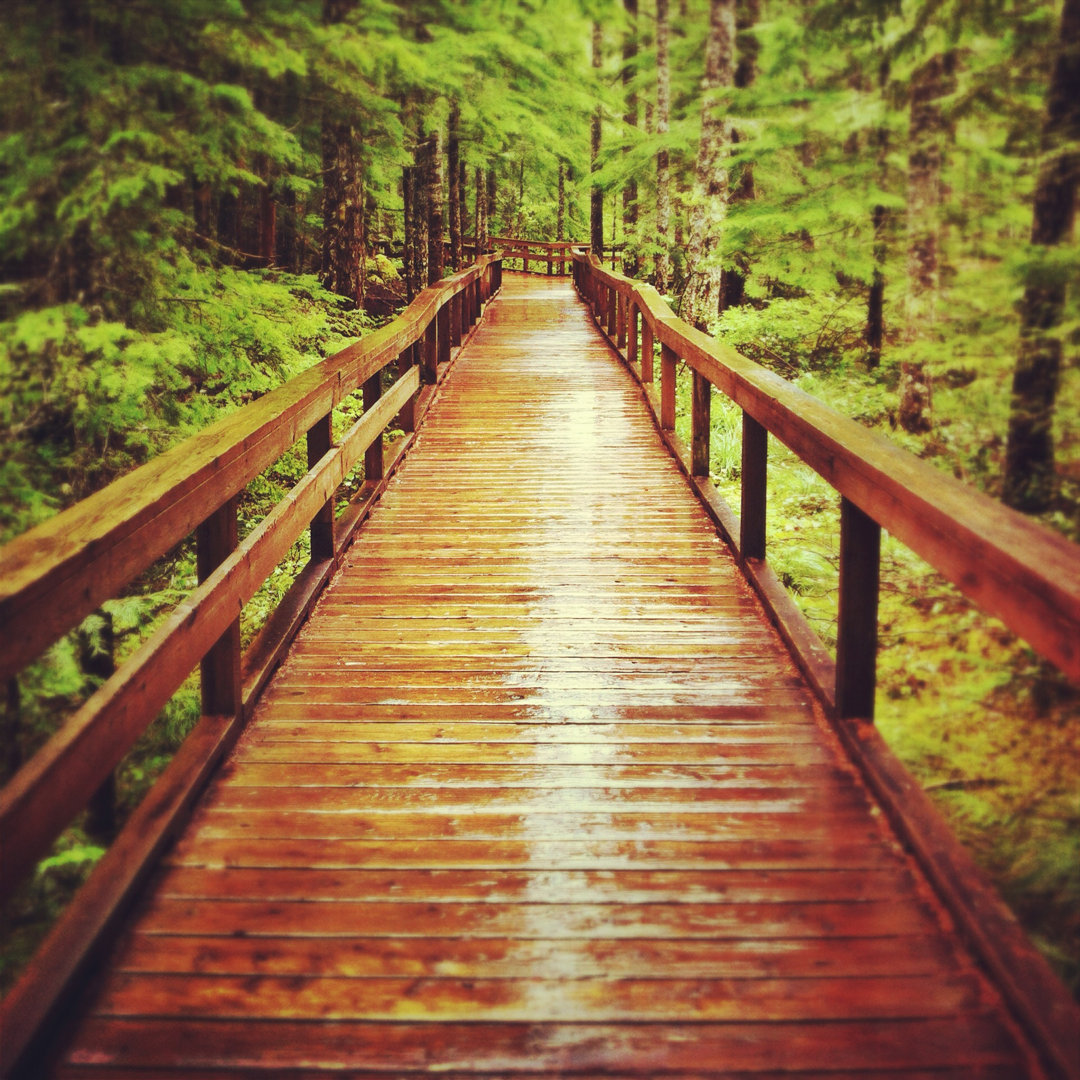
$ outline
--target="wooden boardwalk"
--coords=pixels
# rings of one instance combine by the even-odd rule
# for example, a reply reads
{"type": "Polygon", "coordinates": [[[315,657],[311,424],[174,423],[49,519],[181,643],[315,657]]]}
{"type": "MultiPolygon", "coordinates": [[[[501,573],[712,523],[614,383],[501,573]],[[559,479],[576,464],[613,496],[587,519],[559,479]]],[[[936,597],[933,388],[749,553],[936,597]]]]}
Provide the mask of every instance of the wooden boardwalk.
{"type": "Polygon", "coordinates": [[[459,359],[414,446],[263,699],[253,722],[163,866],[78,1022],[56,1072],[61,1077],[391,1076],[772,1077],[1013,1078],[1032,1075],[994,990],[957,943],[948,918],[883,822],[741,575],[658,438],[636,390],[565,281],[512,275],[459,359]]]}

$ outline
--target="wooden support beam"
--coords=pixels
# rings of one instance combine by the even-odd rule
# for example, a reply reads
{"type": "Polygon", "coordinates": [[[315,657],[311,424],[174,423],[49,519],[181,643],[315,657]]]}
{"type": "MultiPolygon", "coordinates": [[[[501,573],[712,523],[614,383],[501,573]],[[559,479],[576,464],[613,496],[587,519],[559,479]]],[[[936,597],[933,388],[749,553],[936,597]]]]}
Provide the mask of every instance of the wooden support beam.
{"type": "Polygon", "coordinates": [[[841,498],[840,569],[836,685],[835,695],[837,716],[842,719],[873,719],[876,678],[877,623],[881,527],[847,498],[841,498]]]}
{"type": "Polygon", "coordinates": [[[662,345],[661,352],[661,427],[665,430],[674,430],[676,414],[676,371],[677,355],[668,345],[662,345]]]}
{"type": "Polygon", "coordinates": [[[740,517],[740,553],[743,559],[764,559],[766,548],[767,460],[767,430],[744,411],[742,430],[741,496],[740,517]]]}
{"type": "Polygon", "coordinates": [[[619,349],[625,347],[627,340],[627,301],[625,296],[620,291],[617,296],[616,331],[616,344],[619,349]]]}
{"type": "Polygon", "coordinates": [[[637,305],[631,301],[628,305],[627,332],[627,348],[626,357],[631,364],[638,362],[639,346],[639,311],[637,305]]]}
{"type": "MultiPolygon", "coordinates": [[[[201,710],[203,715],[238,716],[242,709],[241,653],[239,610],[236,618],[205,654],[201,662],[201,710]]],[[[231,555],[238,545],[237,510],[238,500],[234,496],[198,527],[196,534],[197,573],[200,584],[206,581],[217,567],[231,555]]]]}
{"type": "Polygon", "coordinates": [[[709,476],[710,466],[711,383],[699,373],[693,372],[691,473],[695,476],[704,477],[709,476]]]}
{"type": "MultiPolygon", "coordinates": [[[[382,479],[384,462],[384,441],[381,431],[365,452],[365,481],[374,481],[382,479]]],[[[381,398],[381,376],[377,374],[363,384],[363,403],[365,412],[375,406],[381,398]]]]}
{"type": "Polygon", "coordinates": [[[654,380],[654,338],[652,324],[643,316],[641,320],[641,340],[640,347],[641,379],[643,383],[651,384],[654,380]]]}
{"type": "Polygon", "coordinates": [[[437,326],[437,365],[444,365],[449,363],[451,356],[451,316],[449,300],[439,308],[435,322],[437,326]]]}
{"type": "MultiPolygon", "coordinates": [[[[332,558],[334,553],[334,524],[333,501],[329,499],[311,522],[311,558],[317,561],[323,559],[332,558]]],[[[332,414],[327,414],[307,431],[307,463],[309,470],[328,452],[333,443],[332,428],[332,414]]],[[[376,380],[380,377],[375,375],[376,380]]]]}
{"type": "Polygon", "coordinates": [[[438,332],[437,319],[433,317],[424,334],[421,364],[421,384],[426,385],[434,385],[437,381],[438,347],[438,332]]]}

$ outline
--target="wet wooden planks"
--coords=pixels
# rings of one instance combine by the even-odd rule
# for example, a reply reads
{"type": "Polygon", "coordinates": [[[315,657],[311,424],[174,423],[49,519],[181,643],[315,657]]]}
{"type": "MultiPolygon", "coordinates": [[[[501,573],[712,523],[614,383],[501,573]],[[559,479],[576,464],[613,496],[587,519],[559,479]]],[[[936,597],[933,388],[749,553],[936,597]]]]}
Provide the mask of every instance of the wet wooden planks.
{"type": "Polygon", "coordinates": [[[466,349],[403,467],[264,698],[252,726],[168,859],[64,1054],[60,1077],[423,1076],[779,1077],[1015,1077],[1029,1074],[994,992],[953,940],[949,922],[900,850],[817,715],[808,692],[657,437],[634,390],[565,283],[511,276],[466,349]]]}

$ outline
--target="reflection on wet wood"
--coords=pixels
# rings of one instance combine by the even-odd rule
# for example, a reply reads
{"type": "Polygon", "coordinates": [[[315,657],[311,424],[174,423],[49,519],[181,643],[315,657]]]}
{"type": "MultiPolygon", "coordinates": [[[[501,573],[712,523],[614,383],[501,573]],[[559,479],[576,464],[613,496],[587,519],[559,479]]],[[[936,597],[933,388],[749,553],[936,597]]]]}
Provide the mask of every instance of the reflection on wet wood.
{"type": "Polygon", "coordinates": [[[399,473],[266,694],[254,722],[165,863],[64,1054],[60,1077],[222,1080],[226,1077],[512,1077],[803,1077],[1010,1078],[1029,1075],[993,990],[953,938],[949,921],[886,827],[816,712],[810,695],[650,425],[635,392],[565,283],[512,278],[467,347],[399,473]]]}

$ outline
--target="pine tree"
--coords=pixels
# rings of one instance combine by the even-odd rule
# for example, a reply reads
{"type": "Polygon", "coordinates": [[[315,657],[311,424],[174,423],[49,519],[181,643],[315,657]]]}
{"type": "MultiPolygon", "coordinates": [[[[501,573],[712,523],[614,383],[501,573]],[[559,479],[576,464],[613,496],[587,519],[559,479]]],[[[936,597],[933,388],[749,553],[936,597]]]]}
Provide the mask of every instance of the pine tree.
{"type": "Polygon", "coordinates": [[[1060,379],[1062,352],[1060,325],[1065,304],[1068,271],[1054,267],[1050,253],[1072,234],[1080,172],[1080,0],[1066,0],[1060,18],[1058,47],[1048,88],[1041,138],[1042,162],[1035,191],[1031,243],[1036,253],[1028,272],[1021,312],[1020,346],[1013,379],[1005,468],[1004,499],[1010,506],[1029,512],[1046,511],[1055,495],[1055,455],[1053,439],[1053,418],[1060,379]]]}

